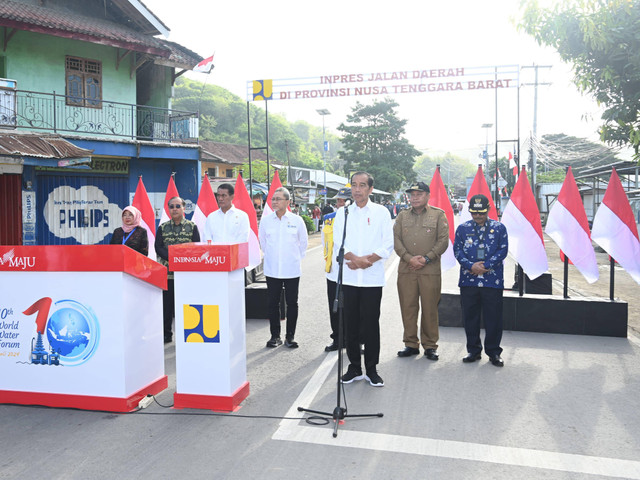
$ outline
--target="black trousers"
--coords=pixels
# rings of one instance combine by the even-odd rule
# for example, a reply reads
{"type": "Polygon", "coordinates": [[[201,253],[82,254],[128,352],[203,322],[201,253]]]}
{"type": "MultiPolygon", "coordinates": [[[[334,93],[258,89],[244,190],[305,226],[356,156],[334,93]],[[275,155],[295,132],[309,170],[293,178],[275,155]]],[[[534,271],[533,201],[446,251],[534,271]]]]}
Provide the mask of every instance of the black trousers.
{"type": "Polygon", "coordinates": [[[299,277],[293,278],[283,279],[266,276],[268,300],[268,312],[270,324],[270,332],[272,336],[280,336],[281,332],[280,319],[280,309],[281,293],[283,286],[285,291],[286,313],[286,337],[292,337],[295,335],[298,313],[298,303],[299,277]]]}
{"type": "Polygon", "coordinates": [[[327,297],[328,301],[331,330],[330,338],[337,341],[338,340],[339,324],[338,312],[334,313],[333,308],[334,303],[336,296],[337,282],[332,281],[327,279],[327,297]]]}
{"type": "Polygon", "coordinates": [[[164,334],[165,339],[172,339],[172,325],[174,314],[175,305],[174,290],[174,279],[168,279],[167,290],[163,291],[163,312],[164,334]]]}
{"type": "Polygon", "coordinates": [[[344,299],[344,319],[346,331],[346,349],[348,358],[351,364],[361,368],[360,344],[362,339],[365,346],[364,361],[366,370],[376,367],[379,362],[380,342],[380,333],[379,322],[382,293],[382,287],[358,287],[343,285],[344,299]]]}
{"type": "Polygon", "coordinates": [[[478,287],[460,287],[460,294],[464,325],[467,341],[467,352],[473,354],[478,354],[482,352],[482,343],[480,338],[481,320],[484,322],[485,334],[484,350],[487,355],[492,356],[499,355],[503,352],[500,346],[503,329],[503,318],[502,314],[503,302],[503,290],[498,288],[478,287]]]}

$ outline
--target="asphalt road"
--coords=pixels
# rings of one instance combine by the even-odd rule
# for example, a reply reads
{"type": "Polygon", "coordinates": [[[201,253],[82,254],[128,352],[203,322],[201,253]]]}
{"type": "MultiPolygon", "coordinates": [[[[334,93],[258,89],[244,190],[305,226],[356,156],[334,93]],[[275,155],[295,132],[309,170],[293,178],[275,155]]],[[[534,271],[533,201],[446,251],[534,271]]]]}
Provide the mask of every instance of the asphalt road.
{"type": "MultiPolygon", "coordinates": [[[[332,412],[337,403],[337,352],[324,353],[329,327],[319,235],[313,235],[304,261],[299,304],[298,350],[264,348],[270,332],[266,320],[247,320],[247,373],[251,392],[238,411],[226,416],[200,410],[163,408],[172,404],[175,387],[175,345],[165,346],[165,368],[170,385],[149,408],[136,413],[123,414],[5,405],[0,405],[0,478],[97,479],[115,478],[202,479],[397,479],[416,478],[445,479],[508,478],[581,479],[640,478],[640,418],[637,413],[637,400],[640,396],[640,343],[633,334],[628,339],[514,332],[505,332],[503,340],[505,368],[495,368],[486,360],[464,365],[464,331],[454,328],[440,329],[440,362],[431,362],[423,357],[397,358],[396,351],[402,348],[402,330],[395,284],[396,256],[386,262],[389,280],[383,296],[381,320],[382,343],[379,370],[386,386],[377,389],[362,381],[344,386],[344,398],[349,414],[384,413],[382,418],[347,418],[333,438],[333,424],[315,425],[307,423],[297,406],[332,412]]],[[[571,288],[582,293],[584,285],[571,279],[571,288]]],[[[455,282],[455,272],[447,274],[447,286],[455,282]]]]}

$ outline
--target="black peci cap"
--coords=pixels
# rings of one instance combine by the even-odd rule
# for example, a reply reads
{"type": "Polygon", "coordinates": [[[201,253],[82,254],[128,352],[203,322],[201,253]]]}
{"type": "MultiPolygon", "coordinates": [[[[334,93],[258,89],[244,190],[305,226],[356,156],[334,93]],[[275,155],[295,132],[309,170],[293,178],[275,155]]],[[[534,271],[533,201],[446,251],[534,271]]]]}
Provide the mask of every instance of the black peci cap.
{"type": "Polygon", "coordinates": [[[471,197],[468,208],[469,212],[474,213],[484,213],[488,212],[489,208],[489,200],[486,196],[481,194],[478,194],[471,197]]]}

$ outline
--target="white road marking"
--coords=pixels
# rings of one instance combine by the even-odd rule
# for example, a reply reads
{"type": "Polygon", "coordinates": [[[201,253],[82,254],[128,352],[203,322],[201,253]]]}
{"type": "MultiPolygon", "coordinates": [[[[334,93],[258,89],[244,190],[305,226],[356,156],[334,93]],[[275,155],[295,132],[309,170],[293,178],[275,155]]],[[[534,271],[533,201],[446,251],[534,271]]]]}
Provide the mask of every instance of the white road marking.
{"type": "MultiPolygon", "coordinates": [[[[289,441],[331,446],[357,448],[362,449],[483,462],[560,471],[640,480],[640,462],[636,461],[556,452],[540,450],[465,442],[345,430],[339,430],[336,438],[332,437],[333,425],[329,424],[330,428],[302,425],[299,420],[282,420],[272,438],[276,440],[289,441]]],[[[337,352],[329,353],[286,413],[286,417],[300,417],[297,407],[309,408],[322,386],[334,369],[337,362],[337,352]]],[[[389,265],[386,274],[386,280],[394,272],[398,258],[389,265]]]]}

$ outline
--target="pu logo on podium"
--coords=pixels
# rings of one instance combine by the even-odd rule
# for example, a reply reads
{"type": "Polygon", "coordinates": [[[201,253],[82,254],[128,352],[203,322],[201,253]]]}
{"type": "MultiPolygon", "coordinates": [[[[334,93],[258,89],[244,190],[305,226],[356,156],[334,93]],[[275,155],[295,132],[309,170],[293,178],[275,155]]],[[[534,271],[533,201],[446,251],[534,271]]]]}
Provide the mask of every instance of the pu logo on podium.
{"type": "Polygon", "coordinates": [[[219,305],[211,305],[183,304],[184,324],[184,338],[186,343],[220,343],[220,332],[219,305]]]}

